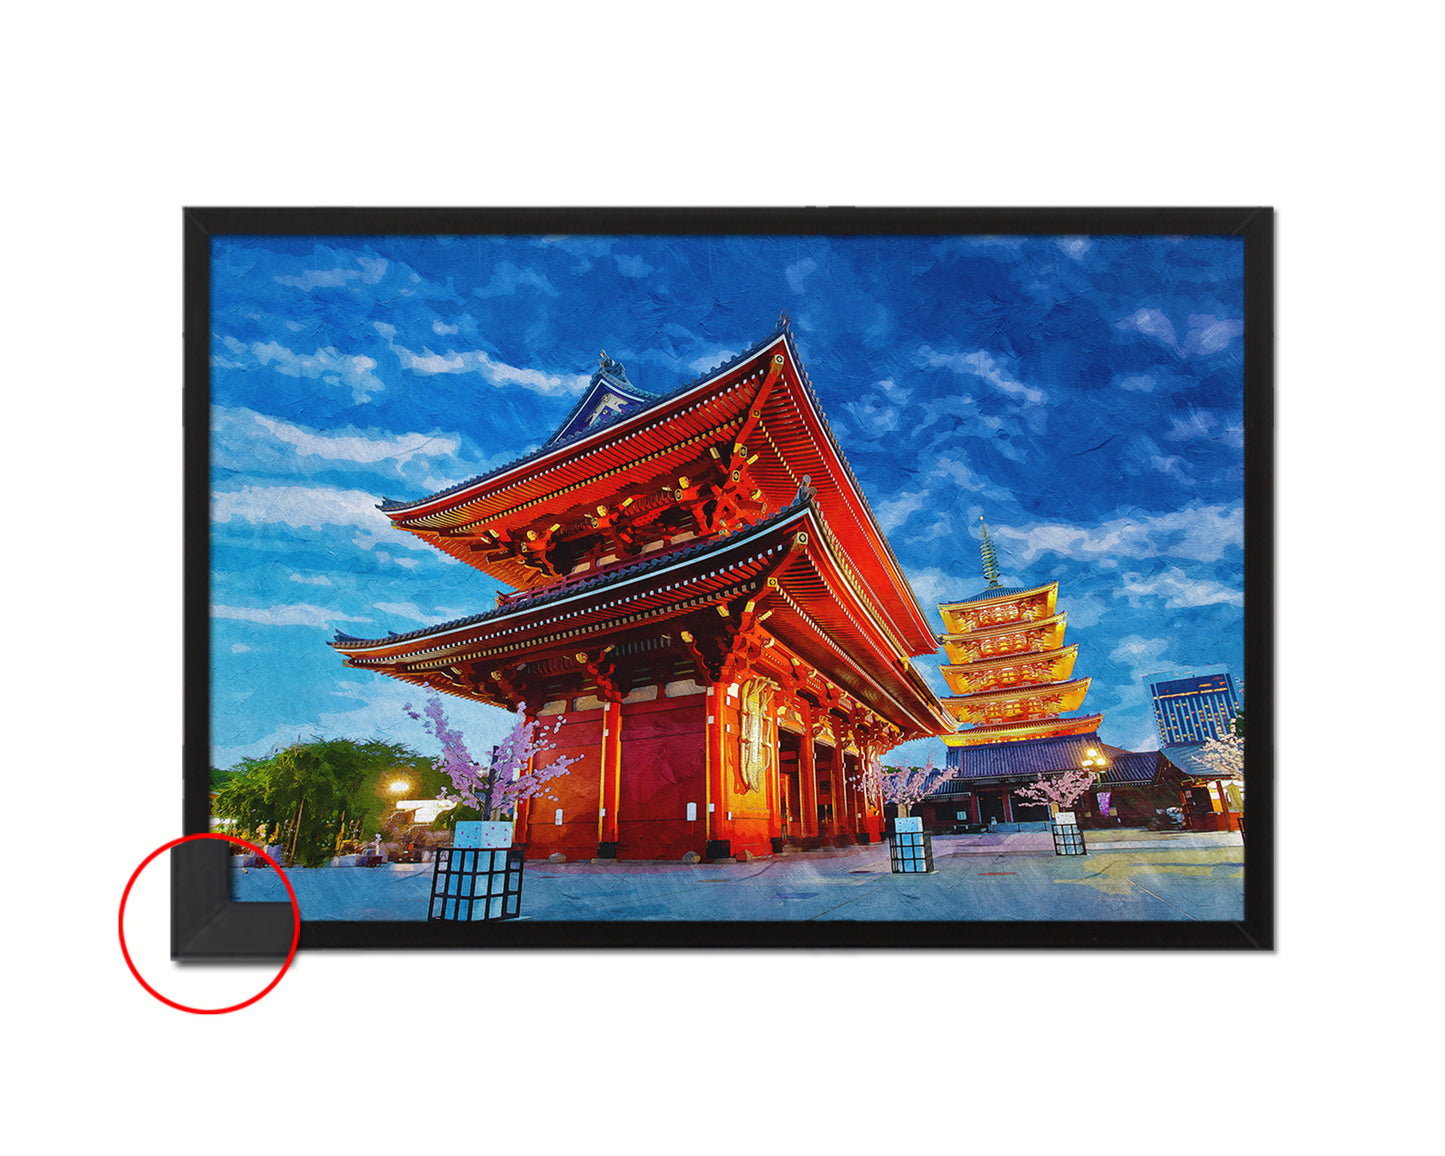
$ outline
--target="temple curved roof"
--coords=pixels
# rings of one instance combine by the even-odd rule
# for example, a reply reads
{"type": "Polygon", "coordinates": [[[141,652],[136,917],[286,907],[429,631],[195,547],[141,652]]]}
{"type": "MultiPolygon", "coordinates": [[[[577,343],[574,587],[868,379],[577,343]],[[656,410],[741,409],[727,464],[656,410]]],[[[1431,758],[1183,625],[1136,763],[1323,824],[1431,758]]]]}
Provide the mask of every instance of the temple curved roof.
{"type": "Polygon", "coordinates": [[[439,549],[513,587],[528,585],[534,577],[523,562],[483,554],[480,534],[505,535],[539,529],[523,524],[557,493],[578,507],[547,518],[555,521],[605,500],[599,491],[619,485],[649,486],[688,456],[700,454],[729,422],[757,422],[761,434],[749,458],[765,504],[776,506],[789,502],[799,483],[811,481],[845,550],[848,565],[881,594],[891,630],[917,655],[936,650],[937,642],[902,568],[833,432],[798,353],[786,317],[767,338],[697,378],[657,397],[644,397],[610,359],[594,377],[584,398],[551,441],[494,470],[421,499],[405,502],[386,500],[380,506],[396,527],[421,536],[439,549]],[[767,417],[749,416],[746,406],[770,367],[769,357],[790,367],[777,380],[782,383],[765,401],[767,417]],[[597,403],[610,397],[618,405],[604,413],[597,403]]]}
{"type": "MultiPolygon", "coordinates": [[[[790,326],[784,319],[766,338],[704,373],[662,393],[646,392],[630,382],[623,372],[610,371],[605,364],[593,376],[583,394],[556,432],[535,449],[489,471],[419,499],[403,501],[384,498],[377,508],[388,513],[424,505],[479,485],[537,459],[544,457],[595,432],[595,427],[583,426],[572,429],[587,400],[595,394],[599,385],[625,385],[626,391],[636,396],[638,404],[629,407],[624,415],[630,418],[651,409],[656,408],[741,364],[784,335],[802,374],[804,383],[816,401],[816,396],[798,357],[790,326]]],[[[856,487],[857,483],[825,419],[824,425],[843,464],[856,487]]]]}
{"type": "Polygon", "coordinates": [[[1042,593],[1057,585],[1056,581],[1029,587],[988,588],[964,599],[940,603],[940,608],[951,608],[981,602],[1012,598],[1027,595],[1042,593]]]}
{"type": "MultiPolygon", "coordinates": [[[[566,598],[675,564],[718,547],[719,542],[712,539],[701,539],[682,547],[652,555],[642,561],[601,571],[570,582],[560,582],[541,588],[535,593],[520,591],[494,608],[477,614],[404,632],[389,632],[385,638],[367,639],[336,632],[330,644],[341,651],[349,647],[373,646],[379,643],[399,643],[473,625],[566,598]]],[[[749,527],[749,532],[763,530],[788,518],[811,503],[807,495],[801,494],[794,502],[749,527]]]]}

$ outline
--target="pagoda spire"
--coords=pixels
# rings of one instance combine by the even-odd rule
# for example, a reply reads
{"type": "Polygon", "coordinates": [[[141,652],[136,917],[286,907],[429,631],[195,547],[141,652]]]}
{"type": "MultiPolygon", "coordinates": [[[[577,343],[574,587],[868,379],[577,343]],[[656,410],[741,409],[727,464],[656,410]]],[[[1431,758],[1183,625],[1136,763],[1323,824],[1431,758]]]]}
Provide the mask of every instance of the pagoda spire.
{"type": "Polygon", "coordinates": [[[990,589],[1000,587],[1000,576],[995,549],[992,543],[986,523],[981,514],[980,519],[982,530],[982,540],[980,548],[984,576],[988,581],[990,589]]]}

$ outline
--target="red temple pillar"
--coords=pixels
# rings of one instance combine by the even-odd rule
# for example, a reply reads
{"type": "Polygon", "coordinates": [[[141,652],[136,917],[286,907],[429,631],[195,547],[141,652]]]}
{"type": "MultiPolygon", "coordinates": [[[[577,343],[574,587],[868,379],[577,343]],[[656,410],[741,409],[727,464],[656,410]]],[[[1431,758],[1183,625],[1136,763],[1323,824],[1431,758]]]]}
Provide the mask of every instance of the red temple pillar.
{"type": "Polygon", "coordinates": [[[800,787],[800,805],[802,825],[802,834],[806,837],[816,837],[818,833],[818,800],[816,754],[814,743],[813,718],[813,706],[805,700],[802,705],[804,732],[800,744],[799,765],[800,787]]]}
{"type": "Polygon", "coordinates": [[[620,794],[621,755],[620,742],[621,720],[620,702],[609,700],[604,702],[599,799],[599,844],[610,843],[615,846],[618,840],[618,807],[620,794]]]}
{"type": "Polygon", "coordinates": [[[769,753],[770,768],[766,778],[769,811],[768,828],[768,836],[770,840],[781,838],[783,834],[782,819],[784,806],[783,795],[785,789],[781,769],[781,732],[774,713],[771,723],[772,740],[769,753]]]}
{"type": "Polygon", "coordinates": [[[715,683],[708,688],[705,717],[707,806],[707,840],[715,841],[729,838],[729,825],[726,820],[726,801],[724,789],[723,760],[724,708],[726,696],[726,684],[715,683]]]}

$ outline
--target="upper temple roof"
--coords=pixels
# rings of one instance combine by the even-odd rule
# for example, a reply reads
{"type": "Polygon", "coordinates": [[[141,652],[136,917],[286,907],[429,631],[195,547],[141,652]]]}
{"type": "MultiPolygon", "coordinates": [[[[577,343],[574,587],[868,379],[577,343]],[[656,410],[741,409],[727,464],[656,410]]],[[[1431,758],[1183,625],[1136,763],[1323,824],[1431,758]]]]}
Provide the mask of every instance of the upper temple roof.
{"type": "MultiPolygon", "coordinates": [[[[620,556],[601,524],[636,517],[644,527],[674,507],[680,520],[704,534],[718,531],[701,520],[713,516],[706,503],[736,500],[722,489],[730,471],[738,500],[767,511],[787,505],[801,486],[811,487],[841,544],[846,566],[878,597],[888,629],[904,652],[916,655],[934,651],[938,643],[822,409],[784,318],[766,339],[700,377],[657,397],[633,387],[621,365],[605,355],[584,394],[555,433],[535,450],[488,473],[423,498],[407,502],[385,501],[380,507],[397,528],[416,535],[442,551],[512,587],[530,587],[545,579],[533,559],[563,542],[552,577],[576,572],[583,543],[605,547],[603,561],[620,556]]],[[[745,522],[755,515],[738,506],[726,515],[745,522]]]]}
{"type": "MultiPolygon", "coordinates": [[[[420,506],[475,487],[587,436],[600,426],[614,422],[621,413],[631,416],[639,411],[657,407],[744,362],[784,334],[796,359],[796,350],[787,319],[780,319],[780,325],[762,341],[704,374],[661,394],[653,394],[639,389],[628,380],[621,364],[602,355],[602,363],[577,404],[558,428],[542,445],[490,471],[444,489],[419,500],[403,501],[384,498],[377,508],[388,513],[420,506]],[[630,398],[636,402],[614,412],[606,421],[589,424],[584,420],[586,402],[594,398],[601,404],[605,390],[630,398]]],[[[836,441],[829,427],[828,432],[836,448],[836,441]]]]}
{"type": "Polygon", "coordinates": [[[578,402],[542,448],[554,446],[572,437],[613,421],[623,414],[649,405],[658,400],[657,395],[639,389],[628,380],[625,369],[620,362],[609,357],[603,350],[599,358],[599,366],[578,402]]]}

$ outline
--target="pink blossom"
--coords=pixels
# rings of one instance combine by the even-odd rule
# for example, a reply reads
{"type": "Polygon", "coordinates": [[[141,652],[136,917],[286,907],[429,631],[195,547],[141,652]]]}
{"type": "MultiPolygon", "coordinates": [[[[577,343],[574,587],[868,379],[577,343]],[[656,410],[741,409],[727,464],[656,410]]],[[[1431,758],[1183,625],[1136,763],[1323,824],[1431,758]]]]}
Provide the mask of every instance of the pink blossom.
{"type": "MultiPolygon", "coordinates": [[[[403,709],[411,717],[420,721],[441,743],[443,752],[435,765],[449,778],[461,802],[488,815],[493,811],[508,812],[514,810],[517,802],[545,793],[545,784],[567,773],[577,758],[570,756],[559,756],[543,767],[535,764],[536,757],[553,748],[554,744],[538,735],[539,723],[520,715],[509,733],[497,747],[485,768],[471,756],[461,733],[449,724],[439,698],[428,698],[423,720],[407,704],[403,709]]],[[[550,730],[555,734],[561,725],[561,718],[550,730]]]]}
{"type": "Polygon", "coordinates": [[[1012,793],[1031,805],[1049,805],[1062,808],[1068,807],[1095,785],[1095,777],[1092,773],[1079,769],[1071,769],[1059,775],[1041,775],[1033,782],[1023,787],[1015,789],[1012,793]]]}

